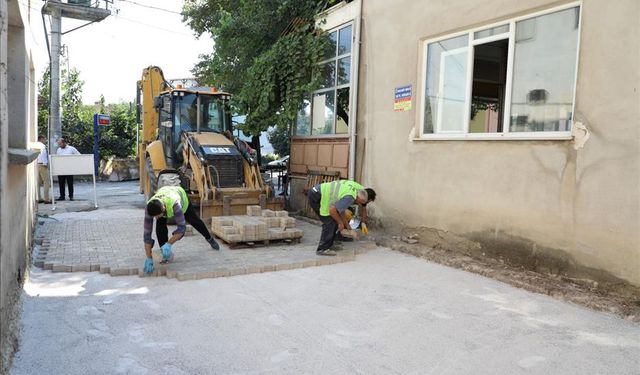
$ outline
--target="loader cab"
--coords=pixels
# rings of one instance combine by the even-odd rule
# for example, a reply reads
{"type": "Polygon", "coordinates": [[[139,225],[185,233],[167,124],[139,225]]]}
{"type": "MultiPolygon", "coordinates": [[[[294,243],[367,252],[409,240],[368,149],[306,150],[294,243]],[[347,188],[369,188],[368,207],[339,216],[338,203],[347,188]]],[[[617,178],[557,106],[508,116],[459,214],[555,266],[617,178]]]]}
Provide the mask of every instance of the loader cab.
{"type": "Polygon", "coordinates": [[[175,168],[184,162],[181,147],[181,137],[184,132],[197,132],[199,127],[199,132],[211,132],[222,133],[226,130],[232,130],[231,113],[229,105],[230,94],[222,93],[215,93],[208,91],[185,90],[177,89],[162,93],[156,100],[155,106],[158,111],[158,138],[165,146],[165,154],[167,165],[175,168]]]}

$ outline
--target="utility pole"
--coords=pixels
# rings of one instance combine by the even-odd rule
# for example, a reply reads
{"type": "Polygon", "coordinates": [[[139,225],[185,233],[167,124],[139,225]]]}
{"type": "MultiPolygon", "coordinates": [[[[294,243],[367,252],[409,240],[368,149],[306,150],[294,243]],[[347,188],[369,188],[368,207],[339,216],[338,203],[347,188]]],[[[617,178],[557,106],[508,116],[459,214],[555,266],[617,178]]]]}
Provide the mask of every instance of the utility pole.
{"type": "MultiPolygon", "coordinates": [[[[67,0],[67,2],[62,2],[59,0],[46,0],[42,12],[51,16],[51,28],[50,81],[51,87],[49,109],[49,147],[50,153],[54,154],[57,147],[57,140],[62,136],[60,102],[60,67],[61,43],[62,35],[93,23],[102,21],[112,13],[107,7],[113,0],[104,0],[105,9],[91,6],[91,0],[67,0]],[[62,18],[70,18],[88,21],[88,23],[68,31],[62,33],[62,18]]],[[[100,5],[100,0],[95,3],[100,5]]]]}

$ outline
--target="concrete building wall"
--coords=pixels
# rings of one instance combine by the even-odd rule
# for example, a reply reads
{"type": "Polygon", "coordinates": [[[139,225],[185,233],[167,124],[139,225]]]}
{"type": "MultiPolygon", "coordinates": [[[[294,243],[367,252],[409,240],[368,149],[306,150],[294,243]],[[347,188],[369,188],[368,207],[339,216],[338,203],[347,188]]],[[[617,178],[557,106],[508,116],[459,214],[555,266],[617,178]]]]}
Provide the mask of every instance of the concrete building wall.
{"type": "Polygon", "coordinates": [[[31,53],[34,33],[30,29],[30,7],[25,3],[14,0],[0,0],[0,334],[0,372],[4,372],[7,368],[13,353],[17,346],[17,329],[15,325],[20,287],[27,269],[27,264],[36,217],[36,166],[33,160],[35,154],[30,149],[30,144],[37,139],[36,88],[35,66],[31,53]]]}
{"type": "Polygon", "coordinates": [[[397,0],[391,1],[364,1],[358,111],[357,178],[378,191],[374,215],[385,225],[429,228],[453,233],[479,242],[487,252],[494,248],[527,256],[550,255],[567,263],[640,285],[640,55],[640,3],[635,0],[607,1],[583,0],[574,120],[587,126],[590,136],[583,148],[575,149],[573,140],[473,141],[413,140],[421,126],[419,112],[422,89],[422,41],[542,10],[567,3],[544,0],[511,1],[507,0],[469,0],[429,1],[397,0]],[[393,112],[394,87],[413,86],[413,110],[402,112],[393,112]]]}

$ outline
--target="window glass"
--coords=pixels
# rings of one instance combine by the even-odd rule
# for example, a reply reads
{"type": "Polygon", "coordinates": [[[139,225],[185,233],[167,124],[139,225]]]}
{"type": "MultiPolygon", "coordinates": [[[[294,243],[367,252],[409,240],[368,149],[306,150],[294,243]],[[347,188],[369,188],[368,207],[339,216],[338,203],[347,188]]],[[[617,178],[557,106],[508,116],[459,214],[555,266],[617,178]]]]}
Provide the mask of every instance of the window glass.
{"type": "Polygon", "coordinates": [[[336,133],[341,134],[348,133],[349,115],[349,105],[350,101],[349,98],[350,91],[349,87],[337,90],[336,113],[336,133]]]}
{"type": "Polygon", "coordinates": [[[351,58],[351,56],[347,56],[349,57],[342,58],[338,60],[338,70],[337,85],[349,84],[350,80],[351,58]]]}
{"type": "MultiPolygon", "coordinates": [[[[214,96],[200,95],[201,116],[200,131],[210,131],[223,132],[223,102],[217,97],[214,96]]],[[[179,97],[175,111],[175,117],[176,127],[181,131],[195,131],[197,128],[197,96],[194,94],[187,94],[187,95],[179,97]]]]}
{"type": "Polygon", "coordinates": [[[306,135],[310,135],[311,126],[311,103],[308,97],[304,97],[299,110],[296,122],[296,129],[295,134],[302,136],[306,135]]]}
{"type": "Polygon", "coordinates": [[[343,55],[351,52],[352,36],[352,26],[343,27],[339,32],[338,55],[343,55]]]}
{"type": "Polygon", "coordinates": [[[577,7],[521,21],[516,23],[516,36],[514,56],[510,120],[510,132],[569,131],[572,117],[573,98],[574,90],[578,33],[577,24],[579,15],[577,7]]]}
{"type": "Polygon", "coordinates": [[[324,56],[324,60],[334,58],[336,57],[337,34],[337,31],[335,31],[328,34],[328,42],[325,51],[324,56]]]}
{"type": "Polygon", "coordinates": [[[468,34],[457,37],[428,44],[427,49],[427,71],[424,133],[442,132],[463,132],[465,123],[465,107],[467,80],[468,34]]]}
{"type": "Polygon", "coordinates": [[[335,70],[336,62],[332,61],[327,63],[320,65],[320,72],[323,79],[321,85],[322,88],[327,88],[335,86],[335,70]]]}
{"type": "Polygon", "coordinates": [[[351,61],[353,29],[352,25],[348,25],[327,34],[328,45],[324,55],[324,60],[313,73],[320,75],[320,87],[309,97],[304,98],[299,109],[295,127],[294,134],[300,136],[310,136],[328,134],[343,134],[348,132],[348,124],[351,75],[351,61]]]}
{"type": "Polygon", "coordinates": [[[315,94],[313,98],[313,108],[312,106],[313,114],[312,123],[313,125],[312,134],[316,135],[323,134],[333,134],[333,124],[335,112],[335,90],[326,92],[315,94]]]}
{"type": "Polygon", "coordinates": [[[476,32],[474,34],[474,39],[479,39],[501,34],[505,33],[509,31],[509,25],[507,24],[503,25],[476,32]]]}

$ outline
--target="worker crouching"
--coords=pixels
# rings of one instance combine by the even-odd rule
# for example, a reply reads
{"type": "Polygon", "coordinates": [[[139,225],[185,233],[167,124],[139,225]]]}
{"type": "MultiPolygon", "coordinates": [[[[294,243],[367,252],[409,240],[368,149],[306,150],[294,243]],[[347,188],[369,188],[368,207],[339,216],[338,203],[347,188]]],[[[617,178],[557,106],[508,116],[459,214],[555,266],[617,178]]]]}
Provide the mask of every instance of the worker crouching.
{"type": "Polygon", "coordinates": [[[160,188],[154,196],[148,201],[145,212],[144,227],[144,241],[145,253],[147,258],[144,264],[144,272],[148,274],[152,273],[154,269],[154,265],[152,255],[152,250],[154,242],[151,236],[153,225],[153,220],[156,219],[156,236],[161,249],[163,261],[161,263],[167,263],[172,255],[172,246],[185,235],[186,227],[186,223],[192,225],[207,241],[214,250],[219,250],[219,245],[210,233],[207,228],[189,202],[188,197],[184,189],[178,186],[166,186],[160,188]],[[176,230],[172,234],[171,238],[168,237],[167,220],[174,219],[177,226],[176,230]]]}
{"type": "Polygon", "coordinates": [[[338,234],[346,229],[350,229],[348,221],[344,214],[347,209],[355,203],[361,207],[362,217],[367,219],[366,204],[375,200],[376,194],[374,190],[369,188],[366,189],[361,185],[356,182],[348,180],[341,180],[319,184],[310,189],[308,193],[308,197],[310,205],[323,223],[320,241],[316,251],[317,255],[336,255],[334,243],[338,234]]]}

